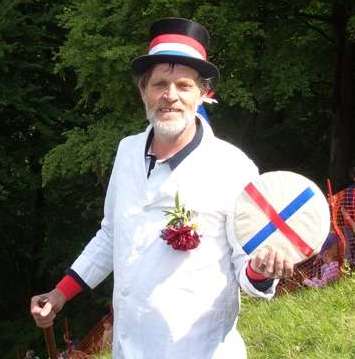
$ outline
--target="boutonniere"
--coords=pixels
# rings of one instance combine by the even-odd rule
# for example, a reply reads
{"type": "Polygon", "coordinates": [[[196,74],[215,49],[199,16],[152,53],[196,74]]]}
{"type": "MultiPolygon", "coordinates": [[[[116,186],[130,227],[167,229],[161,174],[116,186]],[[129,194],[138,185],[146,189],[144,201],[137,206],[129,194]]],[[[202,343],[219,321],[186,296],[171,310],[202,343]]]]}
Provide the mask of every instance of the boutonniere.
{"type": "Polygon", "coordinates": [[[166,228],[161,231],[161,238],[166,241],[168,245],[171,245],[174,249],[186,251],[195,248],[199,245],[200,241],[200,235],[196,231],[197,225],[191,223],[191,210],[186,210],[184,206],[180,204],[178,191],[175,196],[175,206],[172,210],[164,211],[165,215],[169,218],[166,228]]]}

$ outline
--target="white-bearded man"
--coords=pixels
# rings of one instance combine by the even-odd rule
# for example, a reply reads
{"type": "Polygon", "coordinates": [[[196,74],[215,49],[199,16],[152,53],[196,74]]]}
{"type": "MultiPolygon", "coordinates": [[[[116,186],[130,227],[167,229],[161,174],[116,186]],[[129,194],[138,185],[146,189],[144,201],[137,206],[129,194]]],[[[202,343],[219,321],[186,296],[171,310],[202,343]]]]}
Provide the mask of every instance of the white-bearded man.
{"type": "Polygon", "coordinates": [[[166,18],[152,24],[149,53],[133,60],[132,66],[150,124],[145,132],[125,138],[120,142],[105,201],[104,217],[100,229],[55,288],[50,292],[32,297],[31,312],[39,328],[51,326],[55,316],[67,302],[84,288],[94,288],[113,271],[114,275],[113,307],[114,313],[113,355],[114,359],[213,359],[247,358],[244,343],[235,327],[239,310],[240,288],[250,295],[270,299],[274,294],[278,278],[290,276],[293,270],[292,266],[281,254],[267,246],[257,251],[251,260],[244,252],[233,234],[232,226],[234,200],[247,184],[259,173],[252,161],[239,149],[215,137],[207,122],[199,119],[196,112],[219,77],[219,72],[215,65],[207,61],[209,34],[202,25],[186,19],[166,18]],[[45,307],[40,307],[43,297],[48,301],[45,307]]]}

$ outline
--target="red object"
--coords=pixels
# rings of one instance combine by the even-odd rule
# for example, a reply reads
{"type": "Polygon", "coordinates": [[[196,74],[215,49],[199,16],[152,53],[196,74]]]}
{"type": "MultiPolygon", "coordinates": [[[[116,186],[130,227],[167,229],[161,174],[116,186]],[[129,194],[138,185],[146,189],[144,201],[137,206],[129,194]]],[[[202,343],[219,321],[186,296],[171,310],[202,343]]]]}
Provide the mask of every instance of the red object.
{"type": "Polygon", "coordinates": [[[268,278],[264,276],[264,275],[253,270],[252,266],[251,268],[250,260],[248,266],[246,270],[246,274],[249,279],[253,281],[259,282],[268,279],[268,278]]]}
{"type": "Polygon", "coordinates": [[[244,188],[248,194],[255,202],[266,215],[281,232],[299,249],[302,253],[308,257],[312,255],[313,251],[311,247],[307,245],[297,233],[281,218],[277,212],[251,182],[244,188]]]}
{"type": "Polygon", "coordinates": [[[164,43],[173,44],[180,44],[189,46],[198,51],[205,60],[207,59],[207,54],[205,49],[203,45],[199,42],[193,38],[189,36],[178,34],[163,34],[157,36],[151,41],[149,46],[149,50],[160,44],[164,43]]]}
{"type": "Polygon", "coordinates": [[[63,277],[63,278],[56,286],[57,289],[63,294],[67,301],[69,301],[83,290],[81,286],[74,278],[69,275],[67,275],[63,277]]]}
{"type": "Polygon", "coordinates": [[[340,268],[343,264],[345,256],[353,269],[355,266],[355,232],[352,228],[351,223],[352,219],[355,219],[355,189],[354,185],[351,186],[335,194],[332,193],[332,188],[330,180],[328,178],[327,183],[331,213],[332,225],[335,232],[338,238],[338,245],[339,253],[338,260],[340,268]]]}
{"type": "Polygon", "coordinates": [[[195,230],[191,226],[184,225],[180,227],[171,226],[161,231],[161,237],[166,240],[168,245],[171,245],[174,249],[179,250],[185,251],[196,248],[200,242],[199,236],[195,230]]]}

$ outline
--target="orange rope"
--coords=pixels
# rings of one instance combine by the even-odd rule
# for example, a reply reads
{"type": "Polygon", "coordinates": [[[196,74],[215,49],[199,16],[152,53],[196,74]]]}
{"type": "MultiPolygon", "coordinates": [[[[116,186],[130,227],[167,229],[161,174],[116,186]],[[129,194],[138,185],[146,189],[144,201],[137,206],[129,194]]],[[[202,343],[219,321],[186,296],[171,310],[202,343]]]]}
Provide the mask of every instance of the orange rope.
{"type": "Polygon", "coordinates": [[[339,267],[342,267],[344,261],[345,253],[345,247],[346,239],[343,234],[339,227],[337,219],[337,212],[338,208],[337,203],[337,199],[336,195],[333,195],[333,193],[330,179],[327,179],[328,195],[328,200],[330,208],[331,222],[331,224],[335,233],[339,239],[338,244],[338,257],[339,267]]]}

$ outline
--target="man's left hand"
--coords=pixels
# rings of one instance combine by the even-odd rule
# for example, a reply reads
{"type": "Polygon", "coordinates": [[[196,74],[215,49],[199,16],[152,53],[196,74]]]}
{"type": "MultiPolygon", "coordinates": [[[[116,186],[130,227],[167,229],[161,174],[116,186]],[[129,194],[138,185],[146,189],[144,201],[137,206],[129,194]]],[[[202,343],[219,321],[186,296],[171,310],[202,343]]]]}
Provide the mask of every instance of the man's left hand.
{"type": "Polygon", "coordinates": [[[263,275],[267,278],[285,278],[293,276],[293,265],[282,252],[273,248],[269,246],[265,246],[261,248],[254,252],[253,256],[251,257],[250,266],[254,271],[263,275]]]}

